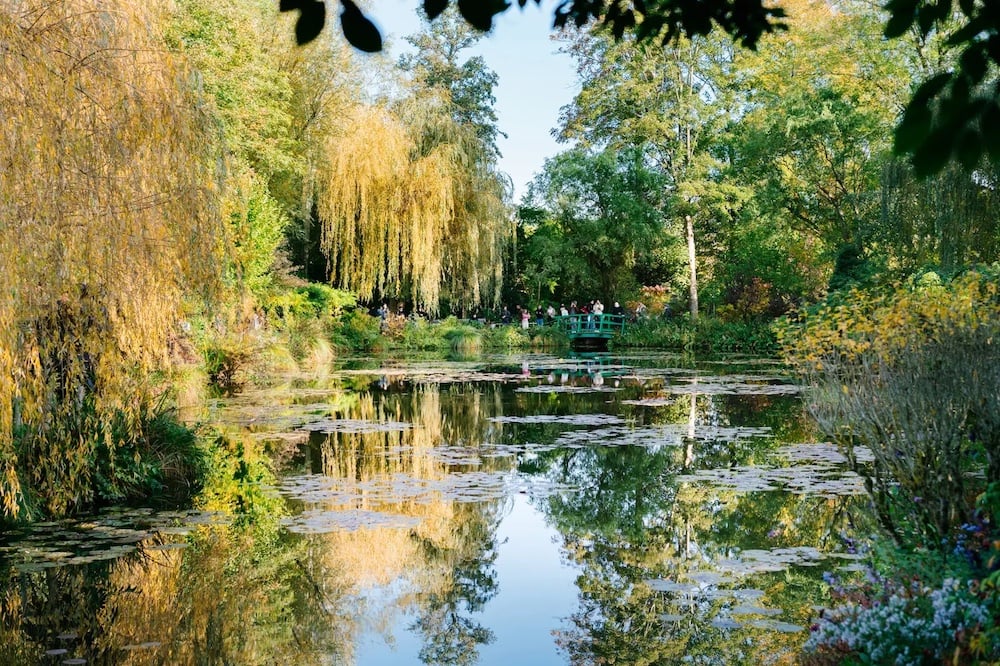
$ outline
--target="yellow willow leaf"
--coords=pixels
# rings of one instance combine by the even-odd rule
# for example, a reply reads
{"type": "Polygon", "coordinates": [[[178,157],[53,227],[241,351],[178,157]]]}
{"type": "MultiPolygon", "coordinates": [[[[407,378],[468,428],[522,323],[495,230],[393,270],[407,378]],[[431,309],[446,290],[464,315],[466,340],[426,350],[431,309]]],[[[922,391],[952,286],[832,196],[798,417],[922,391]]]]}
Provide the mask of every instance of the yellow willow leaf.
{"type": "Polygon", "coordinates": [[[0,303],[0,414],[16,413],[21,421],[16,441],[10,419],[0,420],[0,456],[16,451],[18,470],[5,469],[2,501],[8,514],[19,503],[16,479],[34,478],[56,495],[49,505],[61,511],[83,496],[88,477],[88,450],[110,430],[88,426],[87,434],[71,437],[61,420],[81,419],[85,402],[94,405],[96,424],[119,414],[128,424],[142,411],[136,405],[149,400],[147,373],[162,367],[168,338],[179,318],[182,295],[192,290],[210,294],[219,282],[219,227],[212,200],[218,152],[210,119],[203,114],[184,67],[164,49],[161,32],[164,4],[111,0],[11,0],[0,15],[0,117],[4,118],[0,155],[0,268],[4,278],[4,294],[0,303]]]}

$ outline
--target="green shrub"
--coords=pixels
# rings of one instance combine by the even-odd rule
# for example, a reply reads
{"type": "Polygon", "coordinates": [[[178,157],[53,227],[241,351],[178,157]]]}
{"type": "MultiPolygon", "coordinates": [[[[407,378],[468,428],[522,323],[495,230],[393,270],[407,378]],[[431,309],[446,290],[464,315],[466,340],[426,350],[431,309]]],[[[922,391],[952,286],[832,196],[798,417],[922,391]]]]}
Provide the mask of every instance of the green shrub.
{"type": "Polygon", "coordinates": [[[856,290],[806,316],[801,324],[782,331],[787,356],[798,366],[814,388],[811,409],[824,433],[840,444],[856,471],[863,475],[882,524],[902,548],[950,549],[959,527],[975,510],[975,497],[989,484],[1000,480],[1000,336],[1000,288],[994,279],[971,273],[944,286],[931,279],[927,286],[905,285],[888,294],[856,290]]]}
{"type": "Polygon", "coordinates": [[[752,321],[725,321],[719,318],[703,316],[693,326],[687,316],[679,316],[668,320],[658,319],[648,319],[626,325],[625,332],[614,338],[615,348],[627,348],[631,347],[667,349],[678,351],[695,351],[707,353],[748,353],[765,355],[777,353],[777,339],[769,323],[752,321]]]}
{"type": "Polygon", "coordinates": [[[364,351],[373,350],[380,338],[380,323],[379,319],[359,310],[354,310],[343,315],[331,333],[332,342],[339,348],[364,351]]]}
{"type": "Polygon", "coordinates": [[[249,380],[252,374],[254,361],[258,358],[261,347],[260,341],[252,336],[239,334],[229,334],[204,341],[202,351],[205,372],[212,384],[227,393],[232,393],[242,388],[249,380]]]}

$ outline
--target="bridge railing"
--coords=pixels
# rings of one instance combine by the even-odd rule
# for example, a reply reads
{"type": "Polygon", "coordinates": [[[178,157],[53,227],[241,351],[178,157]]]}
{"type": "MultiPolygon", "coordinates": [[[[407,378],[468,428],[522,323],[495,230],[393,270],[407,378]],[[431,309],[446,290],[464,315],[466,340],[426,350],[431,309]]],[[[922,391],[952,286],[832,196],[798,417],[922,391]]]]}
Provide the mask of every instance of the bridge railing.
{"type": "Polygon", "coordinates": [[[573,314],[564,316],[555,316],[555,323],[571,337],[610,337],[616,333],[624,331],[626,320],[625,315],[605,314],[573,314]]]}

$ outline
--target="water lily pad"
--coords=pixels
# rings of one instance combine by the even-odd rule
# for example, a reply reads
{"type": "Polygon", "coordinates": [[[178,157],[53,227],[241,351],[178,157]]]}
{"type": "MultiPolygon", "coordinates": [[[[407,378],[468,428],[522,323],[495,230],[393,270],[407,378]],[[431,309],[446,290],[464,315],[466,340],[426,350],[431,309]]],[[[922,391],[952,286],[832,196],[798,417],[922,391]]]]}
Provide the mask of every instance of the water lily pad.
{"type": "Polygon", "coordinates": [[[578,414],[557,415],[547,414],[540,414],[521,416],[505,416],[491,417],[489,421],[499,423],[536,424],[552,423],[573,426],[598,426],[624,423],[624,419],[618,416],[607,414],[595,413],[587,414],[578,414]]]}
{"type": "Polygon", "coordinates": [[[650,589],[657,591],[676,593],[687,593],[693,586],[689,583],[682,583],[675,581],[651,579],[643,581],[650,589]]]}
{"type": "Polygon", "coordinates": [[[365,433],[402,431],[412,428],[413,424],[393,421],[385,421],[381,422],[352,419],[326,419],[305,424],[300,428],[305,431],[327,433],[350,433],[354,434],[365,433]]]}
{"type": "Polygon", "coordinates": [[[569,384],[549,385],[542,385],[518,387],[515,392],[524,393],[570,393],[575,394],[598,393],[609,393],[619,391],[620,387],[609,386],[605,385],[573,385],[569,384]]]}
{"type": "Polygon", "coordinates": [[[756,620],[749,623],[750,626],[761,629],[783,633],[797,633],[806,631],[806,628],[800,625],[773,620],[756,620]]]}
{"type": "Polygon", "coordinates": [[[723,630],[731,630],[740,628],[742,624],[730,618],[717,618],[712,619],[710,624],[715,628],[723,630]]]}
{"type": "Polygon", "coordinates": [[[412,516],[384,513],[374,511],[356,510],[333,511],[311,510],[290,518],[285,518],[280,522],[291,532],[302,534],[321,534],[339,531],[353,531],[361,529],[382,528],[392,528],[405,529],[415,527],[420,524],[421,520],[412,516]]]}
{"type": "Polygon", "coordinates": [[[184,548],[188,547],[188,543],[176,542],[166,543],[157,544],[145,547],[144,550],[151,551],[164,551],[184,549],[184,548]]]}

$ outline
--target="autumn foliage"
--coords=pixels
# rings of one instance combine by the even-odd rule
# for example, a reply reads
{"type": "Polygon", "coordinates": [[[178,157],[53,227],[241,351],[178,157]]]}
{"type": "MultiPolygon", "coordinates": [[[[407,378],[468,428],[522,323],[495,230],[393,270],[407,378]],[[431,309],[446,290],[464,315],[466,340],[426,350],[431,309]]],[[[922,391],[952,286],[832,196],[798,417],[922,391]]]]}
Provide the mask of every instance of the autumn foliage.
{"type": "Polygon", "coordinates": [[[0,494],[4,515],[17,516],[30,495],[45,497],[45,509],[58,513],[91,500],[95,492],[94,461],[101,454],[111,461],[136,458],[151,403],[149,373],[162,366],[168,337],[177,321],[182,297],[197,290],[207,293],[216,283],[220,238],[211,206],[217,181],[210,149],[214,137],[190,85],[189,74],[161,47],[156,6],[115,0],[28,1],[9,3],[0,16],[0,115],[4,120],[0,156],[0,268],[4,281],[0,304],[0,494]]]}
{"type": "Polygon", "coordinates": [[[952,542],[956,528],[974,513],[977,497],[989,483],[1000,480],[1000,288],[994,272],[971,272],[945,285],[934,272],[880,295],[854,289],[807,316],[800,328],[784,331],[786,350],[815,387],[810,407],[825,434],[841,444],[854,468],[864,476],[883,525],[900,545],[935,547],[952,542]]]}

